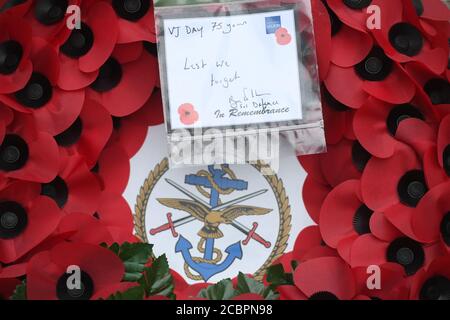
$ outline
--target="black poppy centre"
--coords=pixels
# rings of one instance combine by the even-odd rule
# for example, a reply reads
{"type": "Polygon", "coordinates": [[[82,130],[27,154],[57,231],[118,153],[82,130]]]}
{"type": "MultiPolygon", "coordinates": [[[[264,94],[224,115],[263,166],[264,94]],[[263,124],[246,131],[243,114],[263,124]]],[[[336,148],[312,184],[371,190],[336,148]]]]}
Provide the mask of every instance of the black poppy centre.
{"type": "Polygon", "coordinates": [[[92,47],[94,42],[94,35],[90,27],[84,23],[81,23],[81,28],[72,30],[71,34],[64,44],[60,47],[60,51],[67,56],[74,58],[78,58],[87,54],[92,47]]]}
{"type": "Polygon", "coordinates": [[[363,80],[372,81],[381,81],[387,78],[391,73],[393,66],[392,60],[387,57],[384,52],[380,47],[373,47],[371,51],[365,59],[359,63],[354,67],[356,72],[363,80]]]}
{"type": "Polygon", "coordinates": [[[405,237],[401,237],[391,242],[387,250],[386,255],[387,261],[397,263],[403,266],[407,275],[412,275],[416,273],[423,265],[425,260],[425,254],[421,244],[409,238],[405,237]]]}
{"type": "Polygon", "coordinates": [[[118,16],[124,19],[132,21],[136,21],[140,19],[146,15],[150,7],[150,0],[112,0],[112,4],[115,11],[118,16]]]}
{"type": "Polygon", "coordinates": [[[55,201],[59,208],[63,208],[68,200],[69,193],[69,189],[65,181],[61,177],[57,176],[54,180],[48,183],[41,184],[41,195],[47,196],[55,201]]]}
{"type": "Polygon", "coordinates": [[[16,92],[15,95],[16,100],[25,106],[33,109],[37,109],[42,107],[51,100],[53,90],[51,84],[47,78],[42,74],[37,72],[33,72],[30,79],[24,88],[16,92]]]}
{"type": "Polygon", "coordinates": [[[99,73],[96,79],[90,86],[94,91],[100,92],[106,92],[111,90],[117,86],[120,82],[122,78],[122,68],[119,62],[115,58],[110,57],[102,66],[99,71],[99,73]]]}
{"type": "Polygon", "coordinates": [[[20,43],[13,40],[9,40],[4,42],[0,43],[0,74],[6,75],[14,73],[18,67],[22,58],[23,54],[23,49],[20,43]]]}
{"type": "Polygon", "coordinates": [[[394,137],[396,133],[399,126],[402,121],[407,119],[414,118],[424,120],[424,116],[418,109],[413,106],[409,104],[405,104],[403,105],[399,105],[393,108],[390,112],[386,120],[386,124],[389,132],[394,137]]]}
{"type": "Polygon", "coordinates": [[[59,300],[88,300],[92,297],[94,290],[94,283],[92,279],[89,274],[82,270],[79,270],[79,279],[76,279],[76,273],[64,273],[58,280],[56,286],[56,293],[59,300]]]}
{"type": "Polygon", "coordinates": [[[36,19],[41,23],[45,25],[52,25],[62,21],[64,18],[67,10],[68,4],[68,0],[37,0],[35,5],[34,14],[36,19]]]}
{"type": "Polygon", "coordinates": [[[18,170],[24,167],[27,162],[29,155],[29,151],[27,143],[20,136],[12,134],[7,134],[0,146],[0,170],[7,171],[11,171],[18,170]]]}
{"type": "Polygon", "coordinates": [[[28,218],[26,210],[22,207],[19,203],[11,201],[6,201],[4,202],[0,202],[0,239],[11,239],[16,237],[22,233],[25,229],[28,222],[28,218]]]}
{"type": "Polygon", "coordinates": [[[372,0],[344,0],[343,3],[348,7],[352,9],[363,9],[368,7],[372,2],[372,0]]]}
{"type": "Polygon", "coordinates": [[[424,172],[420,170],[411,170],[404,174],[400,180],[397,186],[397,190],[401,203],[407,206],[412,207],[416,207],[419,202],[426,193],[428,189],[425,179],[424,172]]]}

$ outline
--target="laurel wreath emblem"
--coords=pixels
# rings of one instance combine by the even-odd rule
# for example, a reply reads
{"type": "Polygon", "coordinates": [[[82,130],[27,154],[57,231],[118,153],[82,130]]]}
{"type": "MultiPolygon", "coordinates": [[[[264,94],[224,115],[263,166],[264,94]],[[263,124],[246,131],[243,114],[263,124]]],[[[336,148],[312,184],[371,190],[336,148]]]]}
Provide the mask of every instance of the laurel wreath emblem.
{"type": "MultiPolygon", "coordinates": [[[[286,249],[291,229],[291,209],[288,196],[286,194],[282,179],[278,177],[275,173],[267,174],[268,167],[263,162],[258,162],[252,166],[260,172],[264,171],[266,174],[264,177],[270,186],[276,198],[278,206],[280,221],[278,235],[274,246],[270,255],[263,264],[254,274],[255,280],[262,280],[267,268],[282,255],[286,249]]],[[[148,202],[153,189],[160,179],[169,169],[168,160],[169,159],[165,158],[153,168],[148,175],[140,189],[139,193],[136,200],[134,220],[136,236],[144,242],[148,242],[147,234],[145,226],[145,220],[148,202]]]]}

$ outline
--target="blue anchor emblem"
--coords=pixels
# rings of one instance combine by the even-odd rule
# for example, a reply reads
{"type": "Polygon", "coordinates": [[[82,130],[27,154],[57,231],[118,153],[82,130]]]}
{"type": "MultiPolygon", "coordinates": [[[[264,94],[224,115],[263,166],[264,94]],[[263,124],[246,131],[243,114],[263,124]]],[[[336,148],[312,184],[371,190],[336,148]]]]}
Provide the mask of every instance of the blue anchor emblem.
{"type": "MultiPolygon", "coordinates": [[[[220,196],[219,189],[237,190],[246,190],[248,187],[248,183],[242,180],[225,178],[226,173],[228,166],[224,165],[222,169],[215,169],[213,165],[209,165],[208,170],[211,176],[189,175],[185,176],[185,183],[192,185],[201,186],[205,188],[211,189],[209,205],[213,208],[219,205],[220,196]]],[[[192,244],[186,239],[181,236],[176,245],[176,252],[182,252],[184,258],[186,262],[191,268],[199,273],[206,282],[212,276],[225,270],[233,263],[235,259],[242,259],[242,250],[240,242],[237,242],[227,247],[225,251],[228,255],[226,259],[221,263],[216,265],[208,263],[197,263],[193,261],[189,251],[192,247],[192,244]]],[[[206,238],[205,250],[203,258],[205,260],[212,260],[213,257],[215,238],[206,238]]]]}
{"type": "MultiPolygon", "coordinates": [[[[236,178],[234,174],[227,165],[222,165],[220,169],[215,169],[214,165],[210,165],[207,170],[201,170],[196,174],[185,175],[185,183],[194,186],[205,196],[209,198],[209,203],[195,195],[170,179],[165,179],[168,183],[186,195],[193,200],[165,198],[159,198],[158,201],[163,205],[177,209],[190,212],[191,215],[172,221],[172,213],[167,213],[168,223],[150,230],[151,236],[166,230],[171,230],[173,237],[179,237],[175,247],[175,253],[181,253],[186,265],[197,273],[205,282],[213,276],[224,271],[230,267],[236,259],[242,259],[243,255],[241,241],[236,242],[228,246],[224,251],[228,255],[222,260],[222,252],[215,247],[215,239],[223,236],[222,232],[218,229],[218,225],[224,221],[246,235],[245,239],[242,244],[247,245],[252,238],[266,248],[270,248],[271,244],[255,231],[259,223],[254,222],[251,229],[234,220],[236,215],[231,213],[232,218],[227,220],[227,210],[239,210],[239,203],[267,192],[266,188],[221,204],[220,194],[229,194],[237,190],[247,190],[248,182],[236,178]],[[186,238],[178,234],[175,228],[197,219],[204,220],[206,224],[199,233],[201,240],[197,248],[203,253],[203,257],[193,257],[191,253],[193,246],[186,238]],[[196,210],[203,211],[204,215],[199,215],[196,210]],[[193,206],[197,209],[192,211],[193,206]],[[209,189],[209,192],[204,189],[209,189]]],[[[247,211],[243,214],[240,210],[238,215],[264,214],[269,213],[272,209],[244,206],[247,211]]]]}

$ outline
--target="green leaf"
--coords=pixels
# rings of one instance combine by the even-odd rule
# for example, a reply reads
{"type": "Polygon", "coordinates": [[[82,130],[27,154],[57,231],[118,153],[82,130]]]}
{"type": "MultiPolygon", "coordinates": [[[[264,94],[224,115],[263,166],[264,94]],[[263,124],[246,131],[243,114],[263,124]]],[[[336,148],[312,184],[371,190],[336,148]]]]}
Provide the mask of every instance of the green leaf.
{"type": "Polygon", "coordinates": [[[121,245],[115,243],[108,247],[103,243],[102,246],[106,247],[117,255],[123,261],[125,268],[125,273],[122,281],[135,282],[142,278],[142,274],[145,268],[145,265],[149,260],[152,256],[152,245],[145,243],[130,243],[126,242],[121,245]]]}
{"type": "Polygon", "coordinates": [[[290,273],[286,273],[282,264],[277,264],[269,267],[266,272],[267,276],[266,281],[270,283],[272,288],[275,288],[281,285],[294,285],[293,279],[293,275],[290,273]]]}
{"type": "Polygon", "coordinates": [[[237,291],[238,294],[252,293],[257,294],[263,297],[268,300],[274,300],[278,298],[278,294],[269,287],[267,287],[261,282],[247,276],[240,272],[238,276],[237,291]]]}
{"type": "Polygon", "coordinates": [[[170,298],[175,298],[173,293],[174,287],[173,278],[170,271],[166,256],[162,255],[154,260],[151,267],[146,267],[144,272],[144,276],[138,281],[144,289],[147,296],[161,295],[166,296],[170,298]]]}
{"type": "Polygon", "coordinates": [[[233,287],[232,281],[229,279],[224,279],[217,283],[201,290],[199,294],[199,297],[208,299],[209,300],[228,300],[236,296],[237,292],[233,287]]]}
{"type": "Polygon", "coordinates": [[[144,293],[144,288],[140,286],[135,286],[123,292],[118,292],[108,297],[107,300],[143,300],[145,292],[144,293]]]}
{"type": "Polygon", "coordinates": [[[27,293],[26,280],[23,280],[23,281],[21,284],[17,285],[12,296],[9,298],[12,300],[27,300],[26,291],[27,293]]]}

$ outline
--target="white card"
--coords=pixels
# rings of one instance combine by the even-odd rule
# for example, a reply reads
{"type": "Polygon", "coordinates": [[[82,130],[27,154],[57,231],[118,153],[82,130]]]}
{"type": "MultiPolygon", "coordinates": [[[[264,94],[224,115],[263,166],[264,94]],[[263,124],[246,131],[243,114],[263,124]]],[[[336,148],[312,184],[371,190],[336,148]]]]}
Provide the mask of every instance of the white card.
{"type": "Polygon", "coordinates": [[[295,17],[293,9],[216,17],[163,19],[166,81],[166,96],[169,106],[168,116],[170,123],[170,129],[222,127],[268,123],[277,123],[302,119],[302,113],[295,17]]]}

